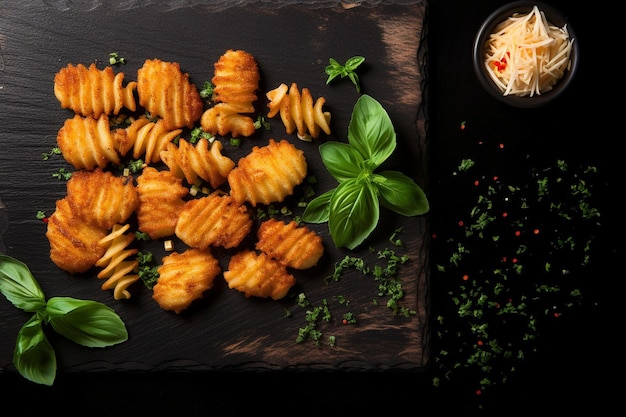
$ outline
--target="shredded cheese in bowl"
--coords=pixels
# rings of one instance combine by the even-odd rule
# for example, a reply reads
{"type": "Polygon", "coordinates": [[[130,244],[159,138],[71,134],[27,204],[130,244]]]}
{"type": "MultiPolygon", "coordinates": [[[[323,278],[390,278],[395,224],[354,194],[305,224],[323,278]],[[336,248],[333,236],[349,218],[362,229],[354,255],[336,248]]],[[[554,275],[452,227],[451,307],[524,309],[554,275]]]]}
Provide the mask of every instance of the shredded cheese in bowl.
{"type": "Polygon", "coordinates": [[[498,25],[485,43],[485,57],[484,64],[491,78],[505,95],[529,96],[540,95],[552,89],[570,67],[571,63],[570,57],[574,39],[570,37],[567,26],[558,27],[548,22],[544,14],[537,6],[533,6],[531,12],[525,15],[516,13],[498,25]]]}

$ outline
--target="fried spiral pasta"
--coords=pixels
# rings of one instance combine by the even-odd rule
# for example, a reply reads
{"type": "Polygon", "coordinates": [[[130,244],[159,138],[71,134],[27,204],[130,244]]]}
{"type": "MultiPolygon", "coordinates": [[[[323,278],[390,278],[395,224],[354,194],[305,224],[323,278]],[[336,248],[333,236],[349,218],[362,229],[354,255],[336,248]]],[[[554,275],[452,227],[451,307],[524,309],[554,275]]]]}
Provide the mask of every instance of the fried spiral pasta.
{"type": "Polygon", "coordinates": [[[144,107],[152,116],[162,118],[166,129],[170,130],[184,127],[193,128],[194,124],[199,120],[202,114],[204,104],[196,86],[190,82],[188,73],[183,73],[178,62],[168,62],[157,59],[148,59],[138,71],[137,91],[140,105],[144,107]]]}
{"type": "Polygon", "coordinates": [[[126,129],[118,129],[113,136],[116,148],[121,156],[125,156],[132,148],[133,152],[132,155],[134,159],[143,158],[146,165],[157,163],[161,161],[161,152],[167,148],[167,145],[182,133],[182,129],[169,130],[163,119],[156,121],[152,121],[145,116],[142,116],[132,121],[126,129]]]}
{"type": "Polygon", "coordinates": [[[130,257],[138,253],[138,249],[127,247],[136,239],[133,233],[125,233],[130,228],[130,224],[121,225],[115,224],[110,233],[99,241],[99,244],[107,248],[102,257],[96,262],[96,266],[103,268],[96,276],[100,279],[107,279],[100,288],[103,290],[113,290],[114,300],[127,299],[132,297],[127,288],[140,278],[137,272],[138,262],[136,258],[130,259],[130,257]]]}
{"type": "Polygon", "coordinates": [[[83,116],[99,117],[103,114],[112,114],[117,115],[123,107],[135,112],[136,107],[134,92],[138,83],[134,81],[123,86],[124,73],[114,74],[113,70],[109,65],[102,70],[98,70],[95,64],[91,64],[88,68],[81,64],[75,65],[69,64],[56,73],[54,79],[54,93],[63,108],[69,109],[83,116]]]}
{"type": "Polygon", "coordinates": [[[296,83],[292,83],[290,87],[283,83],[276,88],[267,92],[266,95],[269,101],[268,105],[269,111],[267,115],[271,119],[279,113],[288,134],[296,132],[299,139],[309,141],[313,138],[318,138],[321,131],[328,135],[332,132],[329,125],[331,117],[330,113],[323,110],[326,98],[320,97],[314,102],[311,94],[308,88],[303,88],[301,93],[296,83]]]}
{"type": "Polygon", "coordinates": [[[254,113],[254,103],[257,99],[256,91],[259,87],[260,75],[257,63],[252,55],[246,51],[228,49],[214,65],[214,74],[212,81],[214,86],[212,100],[217,104],[203,113],[201,119],[201,126],[203,130],[214,135],[218,134],[222,136],[230,134],[234,137],[242,136],[247,137],[252,135],[255,131],[254,120],[243,113],[254,113]]]}
{"type": "Polygon", "coordinates": [[[235,165],[235,162],[221,153],[223,146],[221,142],[216,140],[212,142],[205,138],[201,138],[195,146],[184,139],[180,139],[177,147],[174,143],[168,143],[166,150],[161,151],[160,155],[161,159],[168,167],[171,172],[178,177],[186,179],[188,184],[195,184],[198,178],[206,181],[215,189],[225,183],[228,175],[235,165]]]}
{"type": "Polygon", "coordinates": [[[114,139],[110,129],[109,119],[107,115],[102,115],[95,119],[91,117],[82,117],[77,114],[72,118],[67,119],[57,134],[57,143],[65,160],[77,169],[93,170],[97,167],[104,168],[111,163],[116,165],[120,165],[120,157],[117,152],[114,139]]]}

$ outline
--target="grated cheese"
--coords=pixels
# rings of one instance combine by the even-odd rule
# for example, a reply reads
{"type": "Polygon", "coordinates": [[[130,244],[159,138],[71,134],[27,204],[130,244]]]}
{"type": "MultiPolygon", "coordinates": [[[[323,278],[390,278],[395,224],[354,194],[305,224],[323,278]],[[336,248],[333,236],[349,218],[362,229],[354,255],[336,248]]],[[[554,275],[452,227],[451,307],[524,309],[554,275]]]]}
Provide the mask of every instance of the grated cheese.
{"type": "Polygon", "coordinates": [[[515,14],[499,24],[486,42],[485,49],[485,60],[484,64],[491,78],[498,86],[504,95],[528,96],[539,95],[552,89],[555,84],[570,68],[570,58],[573,41],[569,36],[567,25],[560,28],[548,22],[544,14],[537,6],[533,6],[532,11],[525,15],[515,14]]]}

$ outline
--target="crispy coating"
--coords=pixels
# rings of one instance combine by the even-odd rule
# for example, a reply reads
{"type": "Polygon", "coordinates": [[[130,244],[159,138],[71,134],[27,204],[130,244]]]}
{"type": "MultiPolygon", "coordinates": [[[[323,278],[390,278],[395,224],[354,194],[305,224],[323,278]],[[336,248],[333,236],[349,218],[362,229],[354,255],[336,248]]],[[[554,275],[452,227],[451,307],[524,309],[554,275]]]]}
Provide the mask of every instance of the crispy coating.
{"type": "Polygon", "coordinates": [[[140,105],[146,109],[153,117],[162,117],[166,129],[171,130],[183,127],[193,128],[194,124],[200,119],[203,109],[203,101],[195,85],[189,81],[189,73],[183,73],[178,62],[168,62],[157,59],[148,59],[138,71],[137,90],[140,105]]]}
{"type": "Polygon", "coordinates": [[[115,145],[120,155],[125,156],[131,149],[133,150],[132,157],[136,159],[142,158],[147,165],[154,164],[161,161],[161,152],[167,148],[167,145],[182,133],[183,129],[169,129],[162,118],[155,122],[144,116],[142,116],[130,122],[132,123],[125,129],[117,129],[113,135],[115,145]]]}
{"type": "Polygon", "coordinates": [[[102,115],[97,119],[75,115],[73,118],[67,119],[57,134],[57,143],[65,160],[77,169],[83,169],[92,170],[97,167],[104,168],[111,163],[118,165],[120,164],[120,158],[116,150],[115,142],[111,133],[108,116],[102,115]]]}
{"type": "Polygon", "coordinates": [[[169,171],[159,171],[153,167],[145,167],[142,172],[137,178],[137,188],[139,203],[136,212],[139,230],[149,235],[152,240],[173,235],[180,214],[185,204],[184,198],[188,193],[188,189],[182,185],[182,179],[175,176],[169,171]]]}
{"type": "Polygon", "coordinates": [[[289,267],[296,269],[307,269],[316,265],[324,253],[324,249],[321,237],[305,226],[301,226],[293,220],[288,223],[272,218],[261,223],[257,232],[258,242],[257,240],[256,248],[289,267]]]}
{"type": "Polygon", "coordinates": [[[284,265],[277,261],[271,258],[265,253],[257,253],[251,250],[242,250],[231,257],[228,268],[223,275],[230,288],[235,289],[243,293],[247,297],[257,297],[266,298],[270,297],[275,300],[281,299],[286,296],[290,288],[294,286],[296,281],[292,274],[289,273],[284,265]]]}
{"type": "Polygon", "coordinates": [[[171,172],[178,177],[186,179],[188,184],[195,184],[198,178],[206,181],[215,189],[225,183],[228,175],[235,165],[234,161],[221,153],[223,146],[221,142],[216,140],[211,143],[205,138],[201,138],[195,146],[184,139],[180,139],[177,147],[174,143],[169,143],[165,151],[161,151],[161,159],[168,167],[171,172]]]}
{"type": "Polygon", "coordinates": [[[173,311],[177,314],[189,307],[193,301],[202,297],[204,293],[212,287],[215,278],[221,271],[218,261],[209,251],[194,249],[189,249],[182,253],[173,252],[162,259],[162,265],[158,268],[159,278],[153,289],[153,298],[162,309],[173,311]]]}
{"type": "Polygon", "coordinates": [[[296,132],[299,139],[309,141],[313,138],[318,138],[322,131],[328,135],[332,132],[329,125],[331,117],[330,112],[324,111],[325,97],[320,97],[314,102],[311,94],[309,88],[303,88],[301,92],[296,83],[292,83],[290,87],[283,83],[274,89],[267,92],[266,95],[269,101],[267,105],[269,109],[267,117],[272,118],[279,114],[288,134],[296,132]]]}
{"type": "Polygon", "coordinates": [[[57,200],[55,211],[48,219],[46,235],[50,245],[50,258],[58,267],[72,274],[85,272],[95,265],[98,259],[105,253],[106,247],[99,244],[100,240],[106,236],[107,230],[94,224],[86,222],[71,207],[67,197],[57,200]]]}
{"type": "Polygon", "coordinates": [[[103,229],[110,230],[116,224],[123,224],[135,211],[139,203],[137,190],[132,176],[120,177],[98,168],[92,171],[84,170],[75,171],[67,183],[67,198],[71,208],[78,217],[103,229]]]}
{"type": "Polygon", "coordinates": [[[252,55],[246,51],[228,49],[214,65],[214,74],[212,81],[214,86],[212,99],[216,104],[202,114],[201,123],[203,130],[212,134],[224,136],[228,134],[234,137],[242,136],[247,137],[255,133],[254,120],[243,113],[254,113],[254,102],[258,99],[256,92],[259,88],[260,74],[257,63],[252,55]]]}
{"type": "Polygon", "coordinates": [[[248,202],[254,206],[260,203],[267,205],[271,203],[280,202],[293,193],[295,187],[303,181],[307,172],[307,163],[303,151],[298,149],[292,144],[284,139],[278,142],[271,138],[268,145],[263,147],[253,146],[251,153],[239,160],[238,165],[227,175],[232,197],[239,203],[248,202]]]}
{"type": "Polygon", "coordinates": [[[189,246],[198,249],[206,249],[210,246],[220,246],[226,248],[237,247],[250,231],[253,223],[252,218],[245,205],[239,204],[229,195],[219,191],[215,191],[207,196],[187,201],[179,216],[175,231],[176,236],[189,246]]]}
{"type": "Polygon", "coordinates": [[[124,73],[114,74],[112,67],[108,66],[99,71],[94,63],[87,68],[82,64],[75,65],[69,64],[56,73],[54,79],[54,93],[63,108],[69,109],[83,116],[90,116],[96,118],[104,114],[118,114],[124,106],[131,111],[137,110],[133,92],[137,86],[137,82],[130,82],[127,86],[123,86],[124,73]]]}

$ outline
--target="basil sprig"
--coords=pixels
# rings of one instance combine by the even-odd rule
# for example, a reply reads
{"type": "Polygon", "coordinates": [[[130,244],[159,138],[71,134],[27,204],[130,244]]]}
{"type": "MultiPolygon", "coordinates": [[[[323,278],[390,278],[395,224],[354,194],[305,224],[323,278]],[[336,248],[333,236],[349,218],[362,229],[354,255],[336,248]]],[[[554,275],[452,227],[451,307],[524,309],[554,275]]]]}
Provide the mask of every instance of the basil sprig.
{"type": "Polygon", "coordinates": [[[423,189],[409,177],[401,172],[389,170],[376,172],[377,168],[390,157],[396,147],[396,134],[388,114],[379,102],[367,95],[362,95],[356,102],[348,128],[348,143],[329,141],[320,145],[319,150],[323,162],[328,171],[338,182],[338,186],[318,196],[308,204],[302,216],[302,221],[310,223],[328,223],[330,235],[337,247],[355,248],[363,242],[377,226],[380,214],[380,205],[404,216],[417,216],[429,212],[429,203],[423,189]]]}
{"type": "Polygon", "coordinates": [[[24,263],[9,256],[0,255],[0,291],[15,307],[34,314],[21,328],[18,333],[13,356],[14,365],[23,377],[33,382],[46,385],[52,385],[55,379],[57,367],[55,352],[44,332],[44,325],[50,324],[57,333],[80,345],[90,347],[106,347],[126,341],[129,337],[124,322],[112,309],[101,303],[90,300],[82,300],[69,297],[53,297],[46,302],[44,293],[29,269],[24,263]]]}

